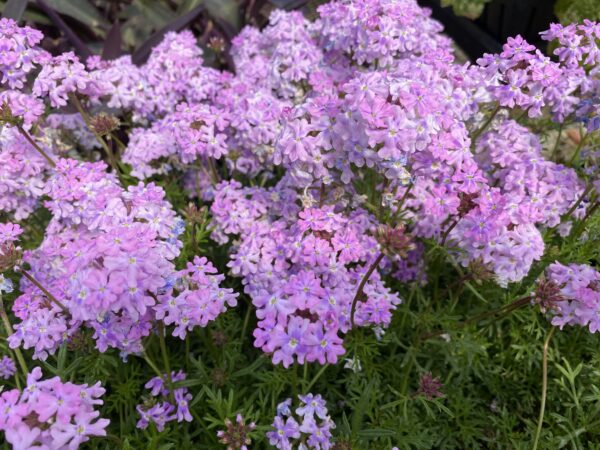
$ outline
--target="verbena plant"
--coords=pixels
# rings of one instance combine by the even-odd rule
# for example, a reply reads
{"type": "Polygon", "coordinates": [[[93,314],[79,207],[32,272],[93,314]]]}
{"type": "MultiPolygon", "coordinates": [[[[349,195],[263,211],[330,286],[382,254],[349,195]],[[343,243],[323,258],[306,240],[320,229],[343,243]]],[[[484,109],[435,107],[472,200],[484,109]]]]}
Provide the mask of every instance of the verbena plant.
{"type": "Polygon", "coordinates": [[[53,57],[39,46],[43,34],[7,19],[0,21],[1,133],[0,317],[2,321],[0,423],[7,447],[18,448],[227,448],[334,449],[451,448],[594,448],[600,430],[599,345],[600,310],[598,162],[600,25],[592,22],[566,26],[554,25],[542,36],[553,43],[553,60],[518,37],[509,39],[500,55],[486,55],[475,64],[454,64],[451,41],[441,34],[441,26],[413,1],[371,0],[323,4],[312,23],[299,13],[274,12],[266,29],[246,28],[233,40],[230,55],[236,73],[208,68],[192,32],[168,33],[140,66],[127,56],[108,61],[94,55],[83,62],[70,51],[53,57]]]}

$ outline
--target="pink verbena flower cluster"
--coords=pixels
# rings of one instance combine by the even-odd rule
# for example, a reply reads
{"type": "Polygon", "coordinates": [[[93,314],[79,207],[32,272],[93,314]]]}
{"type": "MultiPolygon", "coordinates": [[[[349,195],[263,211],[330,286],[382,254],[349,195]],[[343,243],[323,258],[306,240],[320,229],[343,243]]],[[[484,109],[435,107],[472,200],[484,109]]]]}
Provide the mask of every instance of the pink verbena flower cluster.
{"type": "Polygon", "coordinates": [[[292,412],[292,399],[290,398],[281,403],[277,407],[277,414],[274,419],[273,426],[274,430],[267,433],[270,444],[279,450],[291,450],[295,448],[304,449],[327,450],[333,447],[331,430],[335,428],[335,424],[330,418],[325,402],[320,395],[314,395],[310,393],[305,395],[299,395],[300,405],[292,412]]]}
{"type": "Polygon", "coordinates": [[[42,380],[42,370],[36,366],[27,377],[27,385],[22,392],[16,389],[3,392],[0,396],[0,430],[4,431],[6,440],[16,449],[44,448],[51,449],[75,449],[94,436],[105,436],[109,420],[98,418],[100,414],[95,408],[104,403],[100,398],[105,392],[99,382],[92,386],[74,384],[70,382],[63,383],[58,377],[42,380]]]}
{"type": "Polygon", "coordinates": [[[43,34],[39,31],[28,27],[19,27],[16,22],[11,19],[1,18],[0,23],[0,72],[2,75],[1,84],[7,84],[11,88],[22,88],[26,80],[28,74],[34,69],[36,64],[45,61],[49,56],[46,52],[37,47],[43,38],[43,34]]]}
{"type": "MultiPolygon", "coordinates": [[[[219,237],[223,233],[240,234],[240,238],[234,245],[229,266],[233,275],[242,276],[246,291],[257,310],[258,326],[254,333],[256,346],[271,354],[274,363],[282,362],[286,368],[296,360],[300,363],[317,361],[322,364],[335,362],[344,351],[340,334],[346,333],[351,327],[350,313],[353,299],[362,278],[379,253],[377,240],[368,234],[374,220],[364,211],[356,210],[349,217],[335,212],[332,206],[314,207],[293,211],[286,210],[288,191],[284,184],[269,190],[245,188],[234,182],[219,184],[212,208],[219,237]],[[249,203],[243,200],[250,197],[253,201],[249,203]]],[[[388,325],[391,319],[391,313],[400,302],[400,298],[385,287],[378,274],[369,278],[364,288],[367,297],[359,302],[354,318],[356,325],[388,325]]]]}
{"type": "Polygon", "coordinates": [[[571,264],[565,265],[557,262],[550,265],[546,272],[546,278],[557,286],[559,290],[555,300],[549,305],[552,318],[552,324],[558,326],[562,329],[565,325],[576,325],[589,328],[590,332],[595,333],[600,331],[600,272],[587,264],[571,264]]]}
{"type": "Polygon", "coordinates": [[[151,333],[156,320],[164,320],[167,325],[178,323],[175,333],[182,337],[195,326],[204,326],[229,306],[235,305],[235,295],[229,290],[218,288],[223,276],[216,275],[212,266],[204,259],[198,259],[184,271],[176,271],[173,259],[179,255],[182,244],[178,237],[184,230],[184,222],[175,215],[162,189],[153,184],[132,186],[126,190],[120,187],[113,176],[106,174],[103,163],[79,163],[73,160],[59,160],[55,171],[46,184],[46,207],[54,214],[44,240],[39,248],[25,254],[24,261],[31,266],[31,274],[66,307],[66,311],[49,301],[36,285],[24,280],[21,287],[24,293],[14,302],[13,311],[23,321],[15,326],[16,332],[8,338],[12,347],[34,348],[34,358],[44,358],[83,327],[92,329],[97,349],[104,352],[110,347],[119,348],[124,356],[142,351],[142,339],[151,333]]]}
{"type": "Polygon", "coordinates": [[[16,365],[11,357],[4,355],[0,360],[0,378],[7,379],[11,378],[16,372],[16,365]]]}
{"type": "MultiPolygon", "coordinates": [[[[13,128],[4,127],[0,132],[0,145],[2,149],[0,156],[0,208],[17,220],[23,220],[30,216],[40,205],[44,189],[44,184],[49,169],[45,160],[27,141],[24,137],[13,128]]],[[[44,143],[40,143],[44,148],[48,148],[44,143]]]]}
{"type": "MultiPolygon", "coordinates": [[[[154,424],[159,432],[164,430],[165,425],[169,422],[174,421],[180,422],[184,421],[191,422],[192,418],[188,404],[192,397],[187,388],[176,388],[171,393],[166,379],[167,375],[160,377],[154,377],[145,384],[145,388],[149,390],[152,398],[136,407],[140,417],[137,423],[137,428],[146,429],[150,423],[154,424]]],[[[174,382],[185,380],[187,375],[180,370],[179,372],[172,372],[170,382],[174,382]]]]}
{"type": "Polygon", "coordinates": [[[222,313],[226,311],[228,306],[234,308],[237,304],[236,295],[231,288],[220,288],[220,283],[225,279],[224,275],[218,274],[216,268],[204,257],[195,256],[193,263],[187,262],[187,268],[174,273],[174,282],[167,283],[168,291],[160,296],[158,305],[154,308],[156,312],[156,318],[163,321],[167,325],[175,325],[173,335],[185,339],[187,332],[196,327],[204,327],[222,313]]]}

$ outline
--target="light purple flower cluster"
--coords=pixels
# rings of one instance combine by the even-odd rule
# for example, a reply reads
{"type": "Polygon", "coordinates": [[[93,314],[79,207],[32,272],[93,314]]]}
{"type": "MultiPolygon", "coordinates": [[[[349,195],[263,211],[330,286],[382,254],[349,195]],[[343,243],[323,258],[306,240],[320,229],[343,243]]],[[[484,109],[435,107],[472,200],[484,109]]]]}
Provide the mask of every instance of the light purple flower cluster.
{"type": "Polygon", "coordinates": [[[178,33],[171,32],[166,34],[162,42],[153,49],[147,62],[141,66],[134,65],[129,54],[107,62],[94,55],[87,62],[91,77],[102,82],[105,89],[103,94],[107,99],[108,106],[131,111],[135,120],[153,119],[174,111],[176,106],[183,101],[198,103],[208,98],[212,99],[219,90],[221,74],[217,71],[203,66],[202,49],[198,47],[196,38],[189,30],[178,33]]]}
{"type": "Polygon", "coordinates": [[[34,69],[36,64],[46,61],[51,56],[36,46],[43,39],[43,35],[40,31],[27,27],[19,27],[16,22],[11,19],[1,18],[0,23],[0,72],[2,75],[1,84],[7,84],[11,88],[22,88],[26,80],[28,74],[34,69]]]}
{"type": "Polygon", "coordinates": [[[171,168],[165,164],[174,164],[184,168],[198,160],[209,158],[219,159],[228,153],[225,141],[226,137],[223,131],[229,122],[226,112],[219,109],[202,104],[194,104],[180,103],[174,112],[167,114],[164,118],[153,123],[152,127],[148,129],[140,128],[133,130],[130,143],[124,156],[123,160],[134,167],[133,175],[142,178],[166,172],[171,168]]]}
{"type": "Polygon", "coordinates": [[[441,35],[442,28],[440,24],[430,18],[430,10],[420,7],[415,0],[398,1],[390,0],[368,0],[359,2],[332,2],[319,7],[320,19],[317,23],[325,49],[334,53],[342,52],[350,57],[358,64],[376,64],[380,67],[393,66],[395,59],[407,56],[438,52],[442,54],[450,50],[451,43],[449,39],[441,35]]]}
{"type": "Polygon", "coordinates": [[[574,105],[577,109],[575,113],[577,119],[586,124],[589,132],[600,130],[600,81],[598,77],[600,70],[600,48],[597,43],[600,35],[600,24],[585,19],[582,24],[572,24],[565,26],[558,24],[551,24],[549,29],[541,34],[542,38],[548,41],[553,41],[550,45],[555,45],[554,53],[568,72],[581,74],[582,69],[586,71],[588,76],[580,76],[579,80],[572,83],[579,87],[579,99],[572,96],[566,97],[568,102],[574,105]]]}
{"type": "Polygon", "coordinates": [[[175,388],[172,393],[168,386],[168,382],[174,383],[186,379],[186,374],[181,371],[171,373],[171,379],[167,382],[166,375],[153,378],[145,384],[145,388],[149,390],[152,398],[145,403],[138,405],[136,409],[140,415],[140,419],[137,423],[137,428],[146,429],[150,423],[154,424],[159,432],[164,430],[165,425],[169,422],[176,420],[180,422],[184,421],[191,422],[192,418],[188,404],[192,397],[187,388],[175,388]]]}
{"type": "Polygon", "coordinates": [[[0,430],[4,431],[6,440],[15,449],[75,449],[94,436],[105,436],[109,420],[98,417],[100,413],[94,408],[104,403],[100,398],[105,392],[99,382],[92,386],[74,384],[70,382],[63,383],[58,377],[42,380],[42,370],[37,366],[27,377],[27,385],[22,392],[16,389],[3,392],[0,396],[0,430]]]}
{"type": "Polygon", "coordinates": [[[46,207],[54,214],[44,240],[38,249],[25,254],[24,259],[31,267],[31,273],[67,310],[61,309],[33,284],[26,280],[21,283],[22,295],[14,302],[13,311],[23,321],[15,326],[16,332],[8,338],[12,347],[34,348],[34,358],[44,358],[83,326],[93,329],[97,350],[104,351],[110,347],[118,348],[125,355],[142,351],[142,338],[151,334],[154,321],[164,319],[167,324],[178,323],[176,334],[182,336],[194,326],[204,326],[225,309],[225,305],[235,306],[235,295],[229,290],[219,288],[218,284],[223,279],[205,259],[198,259],[185,270],[177,272],[173,263],[183,244],[177,239],[184,229],[184,222],[175,215],[162,189],[153,184],[132,186],[125,190],[118,185],[114,177],[106,174],[104,163],[79,163],[72,160],[60,160],[45,187],[46,207]]]}
{"type": "MultiPolygon", "coordinates": [[[[0,132],[0,180],[0,209],[9,214],[17,220],[25,219],[40,206],[40,200],[43,194],[45,180],[49,169],[46,161],[15,128],[4,127],[0,132]]],[[[39,144],[48,149],[43,140],[39,144]]],[[[50,150],[46,153],[53,154],[50,150]]]]}
{"type": "Polygon", "coordinates": [[[488,79],[489,85],[488,90],[493,98],[498,101],[499,105],[511,108],[517,107],[527,111],[529,117],[541,117],[543,107],[548,107],[556,119],[560,121],[573,112],[577,97],[573,95],[585,77],[585,73],[581,67],[564,67],[560,64],[553,61],[534,46],[527,43],[520,35],[514,38],[508,38],[508,42],[503,47],[503,52],[498,55],[491,55],[487,54],[478,61],[488,79]]]}
{"type": "Polygon", "coordinates": [[[310,393],[306,395],[299,395],[300,405],[292,412],[292,398],[288,399],[277,406],[277,414],[272,425],[274,430],[267,433],[270,444],[280,450],[291,450],[295,448],[305,450],[311,449],[320,450],[327,450],[333,447],[331,430],[335,428],[335,424],[330,418],[325,402],[320,395],[314,395],[310,393]]]}
{"type": "Polygon", "coordinates": [[[227,306],[232,307],[237,305],[237,294],[232,289],[222,288],[218,285],[226,278],[223,274],[218,274],[216,268],[204,257],[195,256],[193,263],[188,261],[186,269],[174,273],[175,282],[166,284],[173,284],[166,293],[160,296],[159,303],[155,308],[156,312],[156,318],[163,321],[167,325],[176,324],[172,334],[184,339],[187,333],[197,326],[204,327],[211,321],[215,320],[217,316],[226,311],[227,306]]]}
{"type": "Polygon", "coordinates": [[[600,272],[588,265],[582,264],[571,264],[565,265],[557,262],[550,265],[546,272],[546,279],[553,283],[559,290],[556,297],[549,306],[552,318],[552,324],[558,326],[562,329],[565,325],[576,325],[589,328],[590,332],[595,333],[600,331],[600,272]]]}
{"type": "Polygon", "coordinates": [[[176,236],[183,231],[182,224],[164,198],[164,192],[153,184],[132,186],[125,191],[117,185],[114,177],[106,175],[103,163],[78,163],[72,160],[60,160],[55,171],[46,184],[46,207],[54,214],[44,240],[38,249],[27,253],[24,258],[31,267],[32,275],[64,304],[68,311],[63,311],[53,303],[49,304],[37,287],[23,280],[21,287],[24,293],[15,302],[13,310],[22,322],[16,325],[16,333],[9,338],[12,347],[22,344],[25,348],[35,347],[34,357],[44,358],[83,324],[94,329],[97,348],[102,352],[109,347],[121,348],[124,354],[141,351],[141,338],[149,334],[157,295],[174,269],[172,259],[177,256],[181,245],[176,236]]]}
{"type": "Polygon", "coordinates": [[[0,378],[7,379],[13,376],[16,372],[16,367],[14,362],[12,358],[5,355],[0,360],[0,378]]]}
{"type": "MultiPolygon", "coordinates": [[[[343,351],[341,335],[351,328],[350,316],[352,301],[362,278],[379,253],[378,241],[369,234],[374,219],[359,209],[347,216],[335,212],[333,206],[313,207],[300,210],[296,207],[285,206],[287,195],[285,185],[262,191],[256,188],[243,188],[234,182],[219,184],[212,208],[217,234],[222,237],[224,233],[240,234],[240,239],[234,245],[229,266],[233,275],[242,276],[246,293],[250,295],[260,320],[254,333],[256,346],[273,355],[273,363],[281,363],[287,367],[295,361],[304,362],[335,363],[343,351]],[[244,201],[244,198],[252,198],[251,202],[244,201]]],[[[400,301],[399,297],[384,286],[376,270],[364,287],[366,298],[359,302],[355,315],[355,325],[389,325],[392,312],[400,301]]]]}
{"type": "Polygon", "coordinates": [[[87,96],[91,98],[97,98],[105,92],[106,88],[91,76],[79,59],[73,52],[67,52],[55,57],[50,61],[45,62],[32,87],[32,93],[39,97],[48,97],[51,106],[56,107],[66,106],[69,94],[79,94],[87,96]]]}

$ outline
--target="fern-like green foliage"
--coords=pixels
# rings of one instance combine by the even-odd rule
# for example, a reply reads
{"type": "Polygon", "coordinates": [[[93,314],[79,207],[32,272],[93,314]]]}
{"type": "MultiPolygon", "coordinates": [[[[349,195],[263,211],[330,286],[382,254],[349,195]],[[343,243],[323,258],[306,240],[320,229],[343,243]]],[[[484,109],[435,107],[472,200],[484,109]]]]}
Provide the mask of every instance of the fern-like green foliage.
{"type": "Polygon", "coordinates": [[[557,0],[555,4],[555,13],[561,23],[566,24],[576,22],[580,22],[584,19],[588,19],[593,21],[600,19],[600,0],[557,0]]]}

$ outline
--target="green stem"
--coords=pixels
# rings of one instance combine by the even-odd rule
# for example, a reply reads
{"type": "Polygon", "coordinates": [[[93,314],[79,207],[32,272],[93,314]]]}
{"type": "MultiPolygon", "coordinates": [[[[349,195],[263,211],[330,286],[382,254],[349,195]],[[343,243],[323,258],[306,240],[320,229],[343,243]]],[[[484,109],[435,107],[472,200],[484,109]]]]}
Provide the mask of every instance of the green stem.
{"type": "Polygon", "coordinates": [[[534,441],[532,448],[533,450],[537,449],[543,425],[547,393],[548,373],[548,352],[550,341],[557,327],[552,327],[544,343],[543,350],[543,361],[542,368],[543,372],[542,385],[542,389],[540,409],[537,428],[534,441]]]}
{"type": "Polygon", "coordinates": [[[17,128],[20,133],[34,148],[38,153],[40,153],[53,168],[56,167],[54,160],[48,156],[45,152],[34,140],[30,135],[22,126],[18,125],[17,128]]]}
{"type": "Polygon", "coordinates": [[[293,397],[296,398],[298,397],[298,381],[297,368],[297,364],[293,364],[292,377],[292,383],[293,397]]]}
{"type": "Polygon", "coordinates": [[[581,138],[579,143],[568,164],[568,165],[572,165],[578,157],[581,150],[586,140],[590,134],[588,134],[590,133],[586,134],[581,138]]]}
{"type": "Polygon", "coordinates": [[[213,158],[209,157],[207,158],[213,183],[214,184],[215,184],[219,183],[220,179],[219,175],[216,168],[213,158]]]}
{"type": "Polygon", "coordinates": [[[456,227],[459,222],[461,218],[460,217],[454,221],[443,234],[442,237],[440,245],[443,248],[449,235],[452,230],[456,227]]]}
{"type": "MultiPolygon", "coordinates": [[[[506,314],[516,310],[528,304],[531,300],[531,296],[527,295],[509,304],[496,309],[479,314],[464,321],[458,323],[452,330],[460,329],[472,323],[477,322],[485,318],[497,316],[502,317],[506,314]]],[[[438,332],[427,334],[421,337],[421,340],[426,340],[446,333],[447,331],[443,330],[438,332]]]]}
{"type": "Polygon", "coordinates": [[[170,396],[172,403],[175,404],[174,399],[174,391],[169,358],[165,338],[165,329],[162,321],[158,321],[158,331],[160,348],[164,367],[166,371],[166,376],[168,387],[169,385],[170,396]]]}
{"type": "Polygon", "coordinates": [[[356,293],[353,300],[351,307],[351,312],[350,316],[351,322],[351,327],[354,328],[355,323],[354,318],[357,304],[359,299],[363,293],[363,289],[371,275],[378,266],[382,260],[385,254],[381,253],[380,254],[370,267],[363,277],[360,283],[356,293]]]}
{"type": "MultiPolygon", "coordinates": [[[[414,355],[410,354],[410,360],[408,361],[404,371],[403,370],[402,383],[399,392],[404,395],[407,391],[408,387],[408,382],[410,373],[412,369],[412,367],[414,363],[414,355]]],[[[415,346],[415,351],[418,346],[419,345],[415,346]]]]}
{"type": "Polygon", "coordinates": [[[556,156],[557,152],[560,142],[562,134],[564,124],[562,122],[559,127],[557,139],[556,140],[552,151],[551,156],[552,161],[556,161],[556,156]]]}
{"type": "Polygon", "coordinates": [[[83,107],[76,94],[69,94],[69,98],[77,110],[84,121],[87,127],[92,133],[104,149],[107,155],[110,164],[115,174],[120,177],[120,172],[117,164],[112,150],[102,136],[97,133],[91,123],[90,117],[83,107]]]}
{"type": "Polygon", "coordinates": [[[480,136],[488,127],[501,109],[501,105],[497,105],[495,109],[493,110],[491,114],[481,127],[474,132],[471,138],[471,146],[474,147],[477,140],[480,136]]]}
{"type": "Polygon", "coordinates": [[[21,269],[21,273],[32,283],[39,289],[41,290],[48,299],[59,307],[65,313],[69,312],[65,305],[57,299],[42,285],[30,274],[26,270],[21,269]]]}
{"type": "MultiPolygon", "coordinates": [[[[1,292],[0,293],[0,318],[1,318],[8,337],[13,333],[13,330],[4,305],[1,292]]],[[[16,349],[12,349],[15,355],[21,370],[25,380],[29,373],[28,369],[22,354],[19,348],[14,348],[16,349]]],[[[18,378],[15,373],[15,380],[17,383],[17,387],[20,389],[18,378]]]]}
{"type": "Polygon", "coordinates": [[[117,143],[117,147],[118,146],[120,150],[124,150],[126,147],[126,146],[119,138],[114,132],[111,132],[108,137],[110,139],[117,143]]]}
{"type": "Polygon", "coordinates": [[[159,378],[163,379],[164,374],[159,370],[157,366],[150,358],[145,351],[143,353],[142,351],[142,356],[145,361],[151,368],[159,378]]]}
{"type": "Polygon", "coordinates": [[[306,389],[307,378],[308,374],[308,363],[305,361],[303,365],[303,372],[302,385],[304,392],[304,393],[309,392],[306,389]]]}
{"type": "Polygon", "coordinates": [[[306,392],[308,393],[321,376],[324,373],[328,366],[328,364],[326,364],[321,367],[321,368],[317,373],[313,379],[311,381],[306,388],[306,392]]]}
{"type": "Polygon", "coordinates": [[[594,187],[592,183],[590,183],[586,188],[584,191],[573,205],[567,212],[563,217],[563,222],[569,219],[572,214],[579,206],[585,198],[591,191],[594,187]]]}
{"type": "Polygon", "coordinates": [[[185,343],[185,361],[186,373],[189,373],[190,369],[190,365],[189,367],[190,361],[190,341],[189,334],[190,333],[186,334],[185,343]]]}
{"type": "Polygon", "coordinates": [[[252,304],[248,304],[248,308],[246,313],[245,316],[241,333],[240,342],[240,347],[242,347],[244,340],[252,309],[252,304]]]}
{"type": "Polygon", "coordinates": [[[591,217],[600,206],[600,201],[596,201],[591,207],[589,207],[585,215],[580,224],[580,226],[583,226],[587,220],[591,217]]]}

